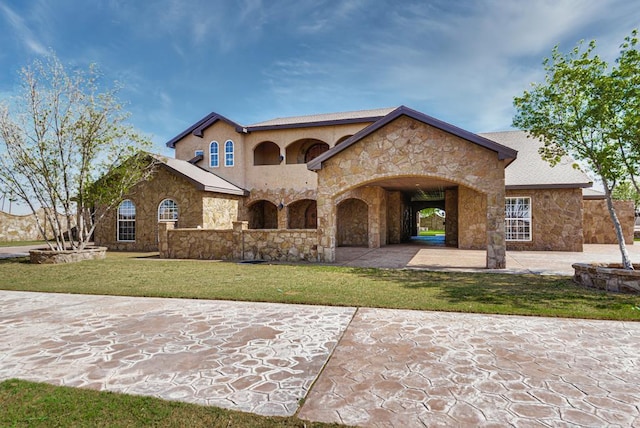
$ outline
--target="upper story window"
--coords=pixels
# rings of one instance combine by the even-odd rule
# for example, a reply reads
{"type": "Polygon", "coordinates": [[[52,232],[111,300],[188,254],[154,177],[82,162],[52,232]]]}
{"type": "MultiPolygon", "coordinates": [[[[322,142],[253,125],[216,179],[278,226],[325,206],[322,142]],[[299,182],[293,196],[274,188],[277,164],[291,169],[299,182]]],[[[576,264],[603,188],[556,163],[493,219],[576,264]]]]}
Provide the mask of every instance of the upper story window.
{"type": "Polygon", "coordinates": [[[227,140],[225,144],[225,166],[228,167],[234,166],[234,145],[233,141],[229,140],[227,140]]]}
{"type": "Polygon", "coordinates": [[[531,210],[531,197],[507,197],[505,200],[505,237],[506,241],[532,241],[532,230],[531,225],[532,221],[531,210]]]}
{"type": "Polygon", "coordinates": [[[118,207],[117,214],[117,241],[133,242],[136,239],[135,232],[136,210],[135,205],[131,200],[128,199],[123,201],[118,207]]]}
{"type": "Polygon", "coordinates": [[[195,150],[194,155],[194,156],[198,157],[196,156],[204,156],[204,151],[202,150],[195,150]]]}
{"type": "Polygon", "coordinates": [[[178,221],[178,205],[174,200],[170,199],[165,199],[159,204],[158,211],[158,222],[174,221],[178,221]]]}
{"type": "Polygon", "coordinates": [[[210,144],[210,167],[218,167],[219,165],[219,147],[218,142],[214,141],[213,140],[210,144]]]}

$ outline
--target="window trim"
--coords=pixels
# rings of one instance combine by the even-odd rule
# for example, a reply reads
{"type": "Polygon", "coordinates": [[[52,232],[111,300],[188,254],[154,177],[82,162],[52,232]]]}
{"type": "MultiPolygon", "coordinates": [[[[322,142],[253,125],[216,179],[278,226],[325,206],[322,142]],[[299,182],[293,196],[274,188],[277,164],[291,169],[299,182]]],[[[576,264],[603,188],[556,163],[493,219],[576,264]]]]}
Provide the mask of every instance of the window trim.
{"type": "MultiPolygon", "coordinates": [[[[159,223],[162,222],[174,222],[178,221],[179,217],[179,206],[175,200],[170,198],[165,198],[159,203],[157,211],[157,218],[159,223]],[[162,218],[161,215],[161,209],[162,209],[165,202],[172,202],[175,208],[175,214],[171,217],[173,218],[162,218]]],[[[164,215],[164,210],[163,213],[164,215]]]]}
{"type": "Polygon", "coordinates": [[[219,146],[218,142],[214,140],[210,142],[209,149],[209,155],[210,159],[209,164],[211,168],[218,168],[219,166],[219,146]],[[214,150],[215,147],[215,152],[214,150]]]}
{"type": "Polygon", "coordinates": [[[532,196],[509,196],[505,198],[505,242],[531,242],[533,239],[532,202],[532,196]],[[507,204],[508,200],[526,200],[528,204],[527,217],[507,217],[507,204]],[[528,232],[520,232],[515,230],[509,234],[510,227],[518,227],[517,223],[510,225],[510,222],[522,222],[522,227],[527,228],[526,226],[528,222],[528,232]],[[509,238],[510,235],[515,237],[509,238]]]}
{"type": "Polygon", "coordinates": [[[116,231],[117,236],[116,237],[117,242],[136,242],[136,207],[134,202],[130,199],[124,199],[118,206],[116,216],[116,220],[117,224],[116,231]],[[123,227],[123,223],[131,223],[133,226],[133,239],[121,239],[121,231],[124,232],[123,227]],[[130,205],[128,209],[133,211],[132,216],[134,217],[131,219],[121,218],[121,215],[126,216],[127,214],[131,215],[131,213],[121,213],[125,203],[129,203],[130,205]]]}
{"type": "Polygon", "coordinates": [[[233,167],[234,165],[234,142],[231,140],[227,140],[225,143],[225,150],[224,155],[225,153],[224,163],[225,167],[233,167]]]}

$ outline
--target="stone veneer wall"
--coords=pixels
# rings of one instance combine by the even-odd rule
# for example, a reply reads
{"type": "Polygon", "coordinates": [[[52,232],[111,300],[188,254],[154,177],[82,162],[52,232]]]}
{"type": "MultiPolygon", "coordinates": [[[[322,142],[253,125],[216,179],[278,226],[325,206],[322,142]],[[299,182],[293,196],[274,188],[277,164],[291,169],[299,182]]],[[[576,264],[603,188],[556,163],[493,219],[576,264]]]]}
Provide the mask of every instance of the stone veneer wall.
{"type": "Polygon", "coordinates": [[[487,227],[487,199],[485,195],[466,187],[460,186],[458,189],[458,248],[463,249],[471,249],[482,250],[487,248],[487,237],[486,233],[487,227]]]}
{"type": "MultiPolygon", "coordinates": [[[[34,214],[20,215],[15,215],[0,211],[0,242],[26,241],[43,240],[36,223],[36,218],[34,214]]],[[[43,222],[43,226],[48,233],[50,233],[48,226],[45,221],[44,211],[40,208],[37,212],[38,216],[43,222]]],[[[60,223],[66,228],[66,222],[62,216],[60,216],[60,223]]],[[[54,239],[54,235],[48,235],[47,239],[54,239]]]]}
{"type": "Polygon", "coordinates": [[[128,197],[136,205],[136,242],[123,242],[117,241],[117,207],[109,211],[96,229],[94,236],[95,243],[113,250],[136,251],[158,251],[158,207],[163,199],[173,199],[178,205],[179,214],[177,226],[181,228],[211,227],[222,228],[231,228],[239,209],[239,196],[214,193],[198,190],[193,183],[168,171],[163,167],[159,167],[151,179],[135,187],[128,197]]]}
{"type": "Polygon", "coordinates": [[[236,260],[295,261],[317,261],[317,231],[312,229],[260,230],[248,230],[248,222],[235,222],[232,230],[184,229],[173,229],[172,223],[160,224],[160,258],[167,258],[225,260],[236,260]]]}
{"type": "MultiPolygon", "coordinates": [[[[584,243],[589,244],[616,244],[618,243],[614,227],[609,214],[605,200],[583,200],[583,217],[584,243]]],[[[614,206],[619,220],[622,226],[625,243],[632,246],[634,239],[634,227],[635,217],[633,201],[614,201],[614,206]]]]}
{"type": "MultiPolygon", "coordinates": [[[[487,268],[504,268],[506,263],[504,236],[504,161],[498,159],[497,153],[456,136],[402,115],[324,162],[318,173],[318,210],[319,234],[318,238],[319,260],[329,262],[335,260],[336,234],[336,206],[343,194],[354,189],[375,187],[375,181],[396,177],[419,176],[444,180],[468,187],[486,195],[488,207],[484,213],[487,227],[483,240],[487,250],[487,268]]],[[[378,247],[385,244],[379,237],[383,231],[374,229],[380,225],[386,228],[386,219],[381,223],[370,216],[369,223],[369,237],[378,236],[378,243],[370,242],[370,247],[378,247]]],[[[380,212],[370,206],[370,213],[380,212]]],[[[386,217],[386,204],[383,210],[386,217]]],[[[386,229],[383,236],[386,240],[386,229]]]]}
{"type": "Polygon", "coordinates": [[[579,252],[583,251],[582,200],[582,189],[546,189],[524,190],[507,190],[506,197],[530,197],[532,206],[532,241],[526,242],[507,241],[507,250],[534,251],[566,251],[579,252]]]}

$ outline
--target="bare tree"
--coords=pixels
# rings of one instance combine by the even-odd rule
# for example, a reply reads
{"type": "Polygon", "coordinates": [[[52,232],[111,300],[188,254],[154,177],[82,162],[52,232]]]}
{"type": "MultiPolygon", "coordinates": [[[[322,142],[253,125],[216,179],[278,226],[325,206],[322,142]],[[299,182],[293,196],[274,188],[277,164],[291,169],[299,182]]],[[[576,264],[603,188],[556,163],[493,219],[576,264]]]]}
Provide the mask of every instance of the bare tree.
{"type": "Polygon", "coordinates": [[[129,117],[116,97],[119,87],[102,89],[100,75],[95,66],[69,73],[53,53],[41,61],[37,60],[32,65],[21,70],[20,89],[17,97],[0,102],[0,187],[12,193],[30,208],[35,216],[40,233],[45,241],[49,236],[56,239],[48,244],[51,249],[83,249],[89,242],[95,228],[109,210],[115,206],[134,185],[147,178],[152,171],[152,161],[141,150],[150,145],[149,141],[137,133],[126,121],[129,117]],[[96,217],[94,209],[97,205],[103,208],[96,217]]]}

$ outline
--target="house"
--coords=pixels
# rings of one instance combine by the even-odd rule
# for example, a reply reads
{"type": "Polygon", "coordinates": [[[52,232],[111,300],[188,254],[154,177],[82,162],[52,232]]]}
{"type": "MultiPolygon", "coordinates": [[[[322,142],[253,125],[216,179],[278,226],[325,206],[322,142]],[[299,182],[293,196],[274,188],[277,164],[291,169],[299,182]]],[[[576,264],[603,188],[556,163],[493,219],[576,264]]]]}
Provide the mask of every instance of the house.
{"type": "MultiPolygon", "coordinates": [[[[160,250],[162,257],[218,259],[245,259],[334,261],[337,246],[377,247],[405,242],[418,233],[417,213],[424,208],[439,208],[445,211],[445,245],[465,249],[487,249],[487,268],[505,268],[506,250],[582,251],[583,244],[599,239],[615,242],[603,199],[586,199],[582,193],[593,185],[591,179],[567,158],[553,168],[538,156],[539,143],[519,131],[475,134],[404,106],[392,108],[274,119],[244,126],[213,112],[171,139],[166,145],[175,150],[175,158],[157,157],[159,168],[153,179],[138,186],[95,234],[95,242],[119,250],[160,250]],[[606,233],[594,232],[594,227],[606,229],[606,233]]],[[[631,214],[630,237],[633,233],[633,218],[631,214]]]]}

